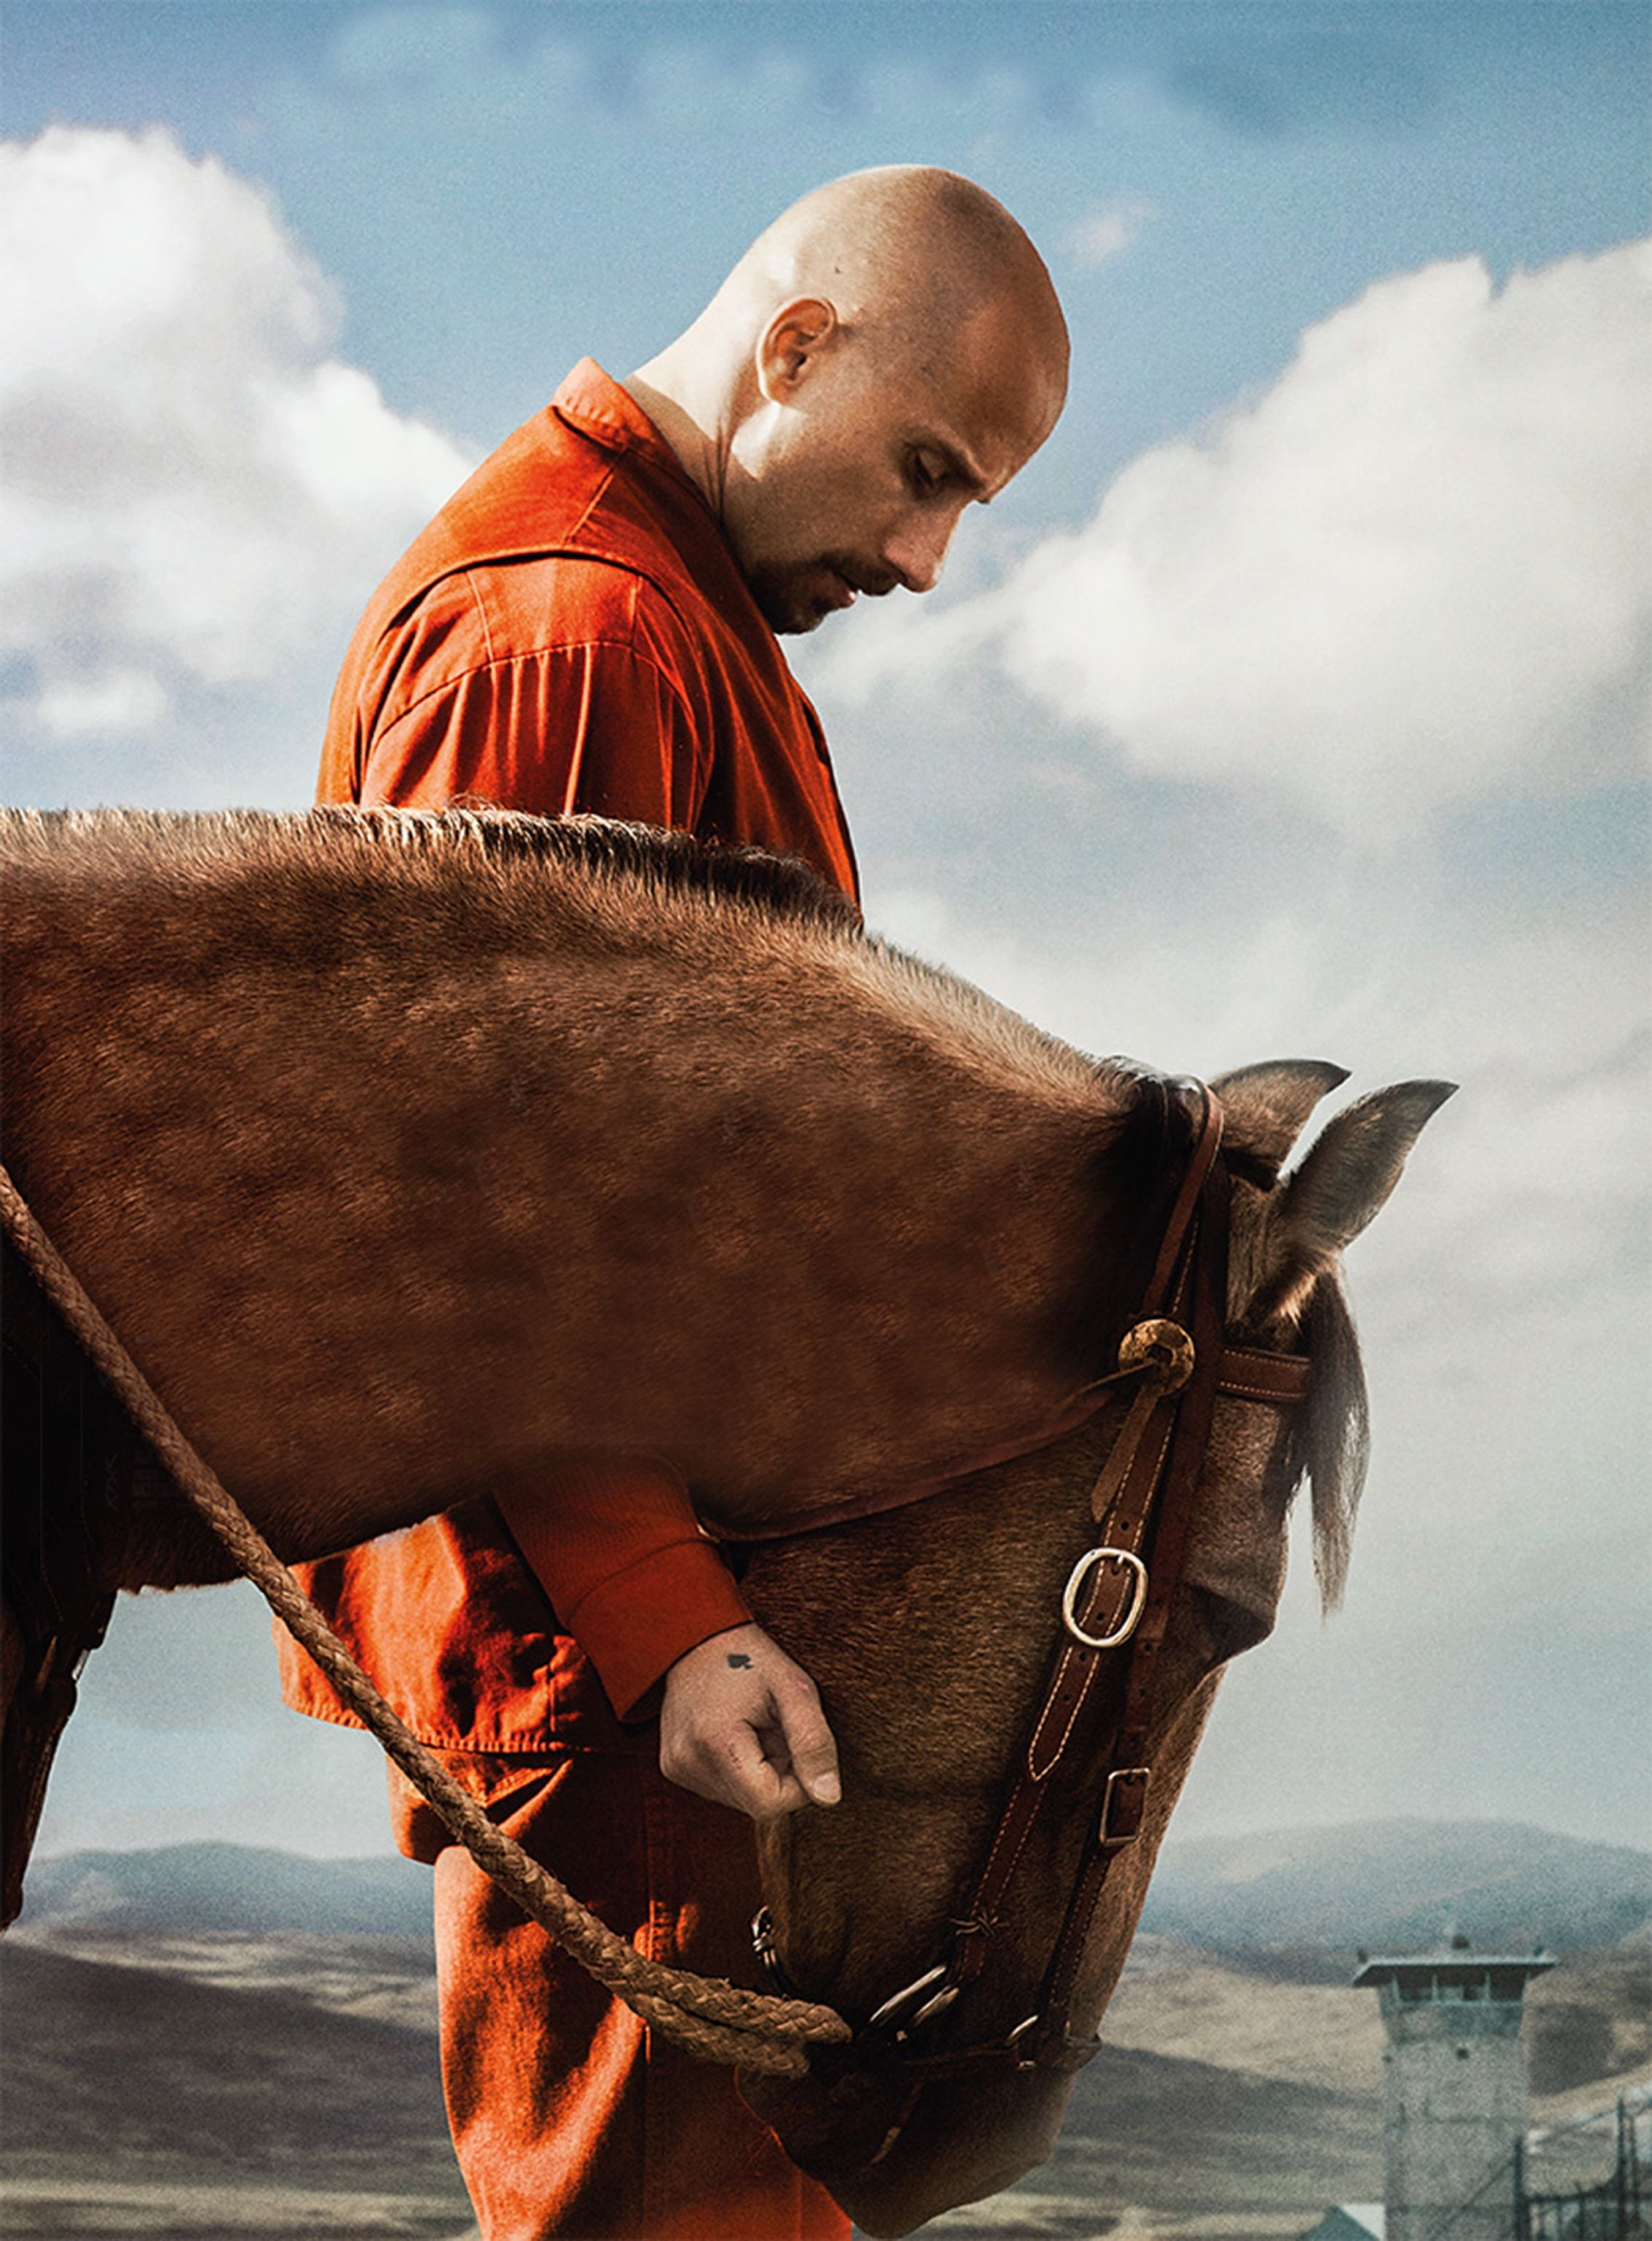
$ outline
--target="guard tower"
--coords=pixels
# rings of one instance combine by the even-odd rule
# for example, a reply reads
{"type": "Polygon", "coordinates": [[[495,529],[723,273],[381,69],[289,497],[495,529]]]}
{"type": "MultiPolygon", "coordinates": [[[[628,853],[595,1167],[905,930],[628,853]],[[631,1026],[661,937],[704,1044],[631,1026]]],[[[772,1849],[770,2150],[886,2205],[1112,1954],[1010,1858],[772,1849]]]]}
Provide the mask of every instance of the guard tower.
{"type": "Polygon", "coordinates": [[[1441,1951],[1397,1957],[1361,1958],[1354,1985],[1376,1988],[1388,2042],[1384,2052],[1386,2241],[1507,2241],[1512,2228],[1515,2144],[1528,2124],[1527,2085],[1521,2031],[1525,1988],[1531,1978],[1555,1965],[1549,1957],[1477,1956],[1464,1937],[1454,1937],[1441,1951]]]}

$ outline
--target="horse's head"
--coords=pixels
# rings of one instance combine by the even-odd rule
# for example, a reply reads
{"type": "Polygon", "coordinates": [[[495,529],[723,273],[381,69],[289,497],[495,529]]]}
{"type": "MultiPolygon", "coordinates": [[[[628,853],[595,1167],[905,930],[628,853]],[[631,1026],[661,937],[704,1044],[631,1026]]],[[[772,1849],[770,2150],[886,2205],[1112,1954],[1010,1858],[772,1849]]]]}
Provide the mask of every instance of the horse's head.
{"type": "MultiPolygon", "coordinates": [[[[959,1912],[969,1903],[1062,1632],[1060,1602],[1076,1555],[1096,1540],[1090,1493],[1124,1412],[1122,1400],[1053,1448],[987,1471],[914,1506],[758,1549],[745,1588],[762,1622],[815,1677],[839,1741],[844,1803],[772,1824],[759,1839],[775,1956],[785,1979],[805,1997],[830,2003],[858,2026],[853,2045],[826,2050],[804,2082],[746,2079],[744,2090],[792,2154],[873,2235],[903,2235],[945,2209],[1005,2187],[1051,2152],[1072,2084],[1071,2069],[1021,2066],[1005,2045],[1040,2002],[1060,1925],[1089,1843],[1124,1681],[1102,1678],[1080,1744],[1033,1818],[980,1969],[942,2010],[897,2037],[866,2027],[885,2003],[948,1955],[959,1912]]],[[[1334,1119],[1294,1174],[1276,1180],[1314,1102],[1345,1077],[1325,1065],[1280,1062],[1219,1080],[1233,1193],[1227,1324],[1231,1342],[1311,1357],[1308,1399],[1294,1411],[1229,1395],[1216,1399],[1188,1548],[1151,1690],[1147,1757],[1153,1769],[1140,1836],[1114,1857],[1080,1953],[1067,2030],[1093,2034],[1126,1957],[1156,1853],[1226,1661],[1269,1633],[1284,1576],[1287,1511],[1300,1479],[1312,1479],[1316,1561],[1328,1602],[1338,1595],[1364,1460],[1364,1397],[1356,1348],[1339,1282],[1338,1256],[1385,1201],[1422,1125],[1450,1091],[1441,1083],[1409,1083],[1366,1097],[1334,1119]]]]}

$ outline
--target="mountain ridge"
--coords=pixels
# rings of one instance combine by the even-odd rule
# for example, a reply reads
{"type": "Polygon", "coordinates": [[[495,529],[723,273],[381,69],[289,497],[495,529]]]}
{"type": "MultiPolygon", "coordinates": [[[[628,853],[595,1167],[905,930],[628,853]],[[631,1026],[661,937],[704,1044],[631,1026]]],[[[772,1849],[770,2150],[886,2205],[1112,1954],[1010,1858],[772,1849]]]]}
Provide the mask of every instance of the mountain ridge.
{"type": "MultiPolygon", "coordinates": [[[[178,2202],[211,2199],[191,2233],[261,2241],[311,2232],[398,2232],[412,2241],[457,2241],[466,2208],[442,2119],[426,1870],[393,1857],[341,1862],[218,1844],[77,1854],[43,1862],[18,1935],[0,1941],[8,2077],[8,2126],[0,2181],[34,2241],[69,2231],[123,2231],[177,2241],[178,2202]]],[[[1351,1949],[1297,1943],[1214,1948],[1147,1931],[1137,1940],[1051,2163],[995,2203],[940,2221],[962,2241],[1089,2241],[1115,2230],[1174,2241],[1269,2241],[1308,2228],[1328,2201],[1375,2198],[1381,2184],[1381,2022],[1371,1995],[1353,1986],[1351,1949]],[[1098,2204],[1151,2204],[1137,2218],[1098,2204]]],[[[1313,1873],[1324,1848],[1367,1875],[1392,1854],[1436,1876],[1435,1843],[1461,1890],[1466,1870],[1519,1890],[1528,1851],[1561,1896],[1569,1863],[1583,1915],[1601,1899],[1631,1906],[1648,1861],[1506,1824],[1366,1823],[1339,1830],[1189,1842],[1169,1855],[1173,1897],[1179,1876],[1264,1896],[1263,1930],[1286,1876],[1313,1873]]],[[[1652,2082],[1652,1948],[1642,1933],[1595,1954],[1575,1950],[1533,1987],[1526,2028],[1539,2121],[1568,2123],[1652,2082]]]]}
{"type": "Polygon", "coordinates": [[[150,1930],[237,1930],[429,1937],[431,1917],[431,1870],[395,1854],[347,1859],[319,1859],[270,1848],[217,1842],[130,1850],[87,1850],[30,1863],[18,1929],[27,1930],[63,1924],[124,1926],[150,1930]]]}
{"type": "Polygon", "coordinates": [[[1220,1949],[1428,1950],[1456,1932],[1480,1950],[1599,1950],[1642,1935],[1652,1921],[1652,1851],[1575,1838],[1513,1821],[1443,1822],[1418,1816],[1234,1836],[1194,1837],[1166,1845],[1147,1896],[1142,1928],[1220,1949]]]}
{"type": "MultiPolygon", "coordinates": [[[[1596,1950],[1652,1935],[1652,1852],[1577,1839],[1515,1822],[1439,1822],[1419,1817],[1171,1841],[1162,1853],[1143,1912],[1142,1930],[1241,1957],[1293,1956],[1320,1968],[1356,1950],[1425,1950],[1455,1930],[1481,1950],[1596,1950]]],[[[429,1934],[430,1870],[394,1855],[331,1860],[219,1841],[134,1850],[84,1850],[34,1863],[19,1926],[123,1924],[150,1930],[231,1930],[414,1937],[429,1934]]]]}

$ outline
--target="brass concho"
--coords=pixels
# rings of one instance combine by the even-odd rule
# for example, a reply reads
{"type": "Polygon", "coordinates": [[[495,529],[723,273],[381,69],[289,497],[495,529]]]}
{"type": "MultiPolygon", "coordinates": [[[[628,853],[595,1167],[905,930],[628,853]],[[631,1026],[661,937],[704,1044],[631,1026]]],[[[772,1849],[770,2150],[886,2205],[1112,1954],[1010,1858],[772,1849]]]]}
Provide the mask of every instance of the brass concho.
{"type": "Polygon", "coordinates": [[[1119,1365],[1122,1371],[1146,1370],[1163,1393],[1179,1391],[1193,1375],[1196,1350],[1187,1333],[1178,1323],[1164,1318],[1149,1318],[1136,1324],[1126,1334],[1120,1345],[1119,1365]]]}

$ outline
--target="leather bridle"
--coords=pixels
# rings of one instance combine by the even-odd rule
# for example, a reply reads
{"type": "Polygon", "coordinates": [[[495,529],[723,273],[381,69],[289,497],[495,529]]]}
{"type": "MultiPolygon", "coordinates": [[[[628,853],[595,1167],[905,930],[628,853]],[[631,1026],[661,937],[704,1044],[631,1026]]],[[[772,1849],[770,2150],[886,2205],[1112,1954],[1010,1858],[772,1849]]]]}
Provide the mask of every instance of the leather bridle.
{"type": "MultiPolygon", "coordinates": [[[[981,1868],[942,1957],[880,2004],[834,2059],[899,2067],[918,2084],[995,2067],[1073,2072],[1092,2059],[1100,2042],[1072,2034],[1072,2011],[1088,1935],[1112,1865],[1140,1836],[1153,1775],[1147,1745],[1159,1662],[1188,1544],[1217,1395],[1283,1408],[1302,1398],[1308,1382],[1308,1361],[1224,1342],[1231,1180],[1221,1150],[1222,1107],[1208,1088],[1196,1082],[1200,1129],[1137,1318],[1120,1343],[1118,1368],[1097,1389],[1135,1384],[1128,1408],[1090,1494],[1100,1536],[1074,1562],[1065,1586],[1052,1669],[981,1868]],[[1096,1723],[1108,1702],[1120,1707],[1106,1744],[1101,1803],[1083,1851],[1035,2009],[1004,2037],[926,2055],[915,2037],[980,1975],[1035,1820],[1058,1778],[1097,1743],[1096,1723]]],[[[752,1923],[753,1944],[776,1988],[791,1994],[766,1907],[752,1923]]]]}

